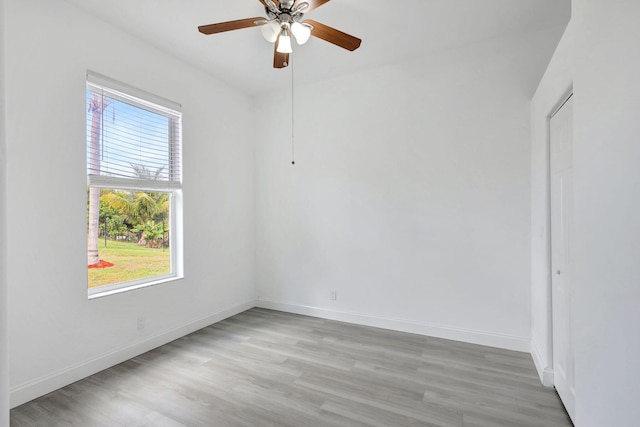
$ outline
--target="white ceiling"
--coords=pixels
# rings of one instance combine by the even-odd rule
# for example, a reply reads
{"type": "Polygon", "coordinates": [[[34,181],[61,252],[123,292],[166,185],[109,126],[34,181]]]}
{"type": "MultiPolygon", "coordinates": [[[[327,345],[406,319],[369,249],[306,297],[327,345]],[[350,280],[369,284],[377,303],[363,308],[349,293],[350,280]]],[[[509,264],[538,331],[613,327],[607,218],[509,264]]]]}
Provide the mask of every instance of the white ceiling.
{"type": "MultiPolygon", "coordinates": [[[[570,0],[332,0],[305,16],[363,39],[361,47],[353,53],[313,37],[305,46],[294,46],[293,61],[295,65],[296,80],[315,81],[335,75],[349,73],[426,55],[438,50],[509,35],[516,35],[566,25],[570,15],[570,0]]],[[[212,35],[203,35],[196,30],[199,25],[245,18],[264,16],[264,8],[258,0],[66,0],[93,14],[250,94],[257,94],[291,81],[283,78],[289,71],[272,69],[273,47],[262,38],[259,28],[250,28],[212,35]]]]}

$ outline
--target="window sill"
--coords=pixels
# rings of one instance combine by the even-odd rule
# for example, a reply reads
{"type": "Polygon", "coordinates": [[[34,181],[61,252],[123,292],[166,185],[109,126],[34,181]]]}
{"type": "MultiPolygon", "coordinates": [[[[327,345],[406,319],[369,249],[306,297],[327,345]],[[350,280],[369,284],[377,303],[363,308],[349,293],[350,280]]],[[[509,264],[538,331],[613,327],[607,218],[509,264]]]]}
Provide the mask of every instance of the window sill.
{"type": "Polygon", "coordinates": [[[131,291],[157,285],[183,279],[183,275],[168,275],[154,278],[154,280],[145,281],[141,283],[139,282],[123,283],[115,285],[110,285],[93,288],[88,289],[88,299],[90,300],[131,291]]]}

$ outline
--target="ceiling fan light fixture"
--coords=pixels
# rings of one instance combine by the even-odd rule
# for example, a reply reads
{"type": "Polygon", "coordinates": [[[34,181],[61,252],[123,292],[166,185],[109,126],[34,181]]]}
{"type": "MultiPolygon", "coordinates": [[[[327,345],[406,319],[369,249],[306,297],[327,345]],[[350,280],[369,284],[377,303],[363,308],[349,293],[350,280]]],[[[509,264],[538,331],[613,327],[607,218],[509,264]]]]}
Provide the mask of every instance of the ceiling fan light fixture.
{"type": "Polygon", "coordinates": [[[280,53],[289,54],[293,52],[291,44],[291,39],[288,35],[286,31],[287,30],[283,30],[279,38],[278,44],[276,50],[276,51],[280,53]]]}
{"type": "Polygon", "coordinates": [[[263,25],[261,29],[263,37],[270,43],[274,43],[277,39],[280,33],[280,23],[274,20],[272,20],[263,25]]]}
{"type": "Polygon", "coordinates": [[[302,24],[298,22],[294,22],[291,26],[291,31],[295,38],[297,43],[301,45],[305,44],[309,39],[311,35],[311,29],[309,26],[302,24]]]}

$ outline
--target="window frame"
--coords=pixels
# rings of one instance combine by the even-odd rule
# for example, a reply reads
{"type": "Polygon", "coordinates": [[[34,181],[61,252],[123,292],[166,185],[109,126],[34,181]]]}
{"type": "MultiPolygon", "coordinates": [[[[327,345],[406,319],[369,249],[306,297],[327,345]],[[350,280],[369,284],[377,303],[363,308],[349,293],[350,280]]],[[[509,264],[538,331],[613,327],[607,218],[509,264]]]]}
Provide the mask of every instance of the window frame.
{"type": "MultiPolygon", "coordinates": [[[[150,191],[161,192],[169,194],[169,230],[170,274],[155,276],[123,282],[89,288],[87,275],[87,284],[88,298],[92,299],[143,288],[177,280],[184,278],[183,265],[182,169],[182,156],[181,105],[88,70],[85,89],[85,97],[88,91],[103,90],[106,96],[139,108],[169,117],[172,128],[169,134],[169,157],[171,162],[177,162],[177,166],[173,168],[173,163],[169,166],[169,180],[162,181],[99,175],[92,175],[88,158],[89,145],[85,139],[87,189],[92,188],[137,191],[150,191]]],[[[85,112],[85,124],[88,120],[88,112],[85,112]]]]}

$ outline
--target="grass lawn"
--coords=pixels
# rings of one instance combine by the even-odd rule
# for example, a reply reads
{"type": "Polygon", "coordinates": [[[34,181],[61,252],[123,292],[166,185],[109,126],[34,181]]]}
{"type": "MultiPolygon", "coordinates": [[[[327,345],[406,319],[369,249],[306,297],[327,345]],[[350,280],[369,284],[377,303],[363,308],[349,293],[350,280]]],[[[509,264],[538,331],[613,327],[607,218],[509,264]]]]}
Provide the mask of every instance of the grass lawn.
{"type": "Polygon", "coordinates": [[[108,240],[106,248],[104,239],[99,240],[99,259],[115,264],[113,267],[88,269],[88,278],[89,288],[110,284],[125,282],[143,278],[164,275],[170,273],[170,253],[169,249],[159,249],[142,247],[133,242],[119,242],[108,240]]]}

